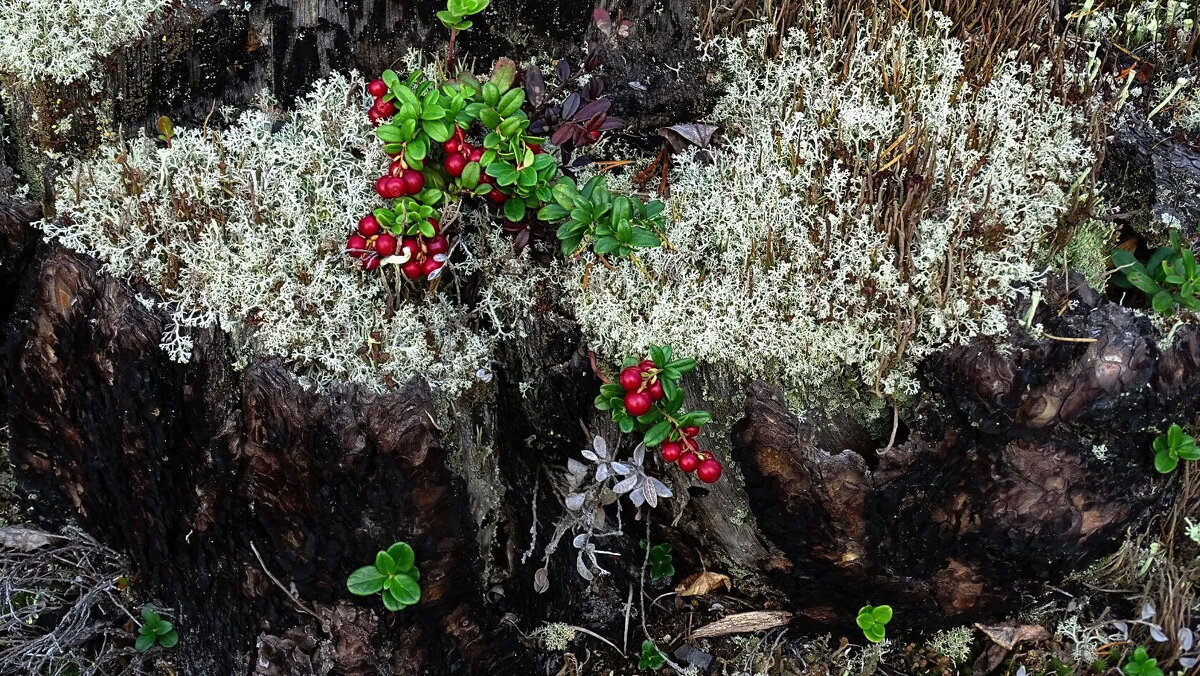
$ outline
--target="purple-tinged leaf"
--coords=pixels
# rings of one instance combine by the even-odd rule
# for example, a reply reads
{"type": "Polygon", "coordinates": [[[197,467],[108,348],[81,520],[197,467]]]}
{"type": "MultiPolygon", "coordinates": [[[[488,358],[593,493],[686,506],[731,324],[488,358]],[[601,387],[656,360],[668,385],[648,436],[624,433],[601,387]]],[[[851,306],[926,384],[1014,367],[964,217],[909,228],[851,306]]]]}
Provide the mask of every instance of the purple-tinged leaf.
{"type": "Polygon", "coordinates": [[[570,77],[571,69],[569,61],[566,59],[562,59],[555,65],[555,76],[559,84],[564,84],[570,77]]]}
{"type": "Polygon", "coordinates": [[[579,108],[581,101],[579,94],[575,93],[571,93],[564,101],[562,105],[562,118],[569,120],[574,118],[576,112],[579,108]]]}
{"type": "Polygon", "coordinates": [[[529,104],[535,109],[541,107],[544,100],[546,89],[545,81],[543,75],[537,66],[531,66],[525,71],[524,80],[524,87],[529,104]]]}
{"type": "Polygon", "coordinates": [[[608,11],[600,6],[594,9],[592,17],[597,28],[606,35],[611,35],[612,27],[611,17],[608,11]]]}
{"type": "Polygon", "coordinates": [[[562,146],[573,138],[574,132],[578,125],[569,124],[558,128],[550,138],[550,141],[553,145],[562,146]]]}
{"type": "Polygon", "coordinates": [[[595,161],[593,157],[589,155],[581,155],[571,162],[570,166],[576,168],[585,166],[594,162],[595,161]]]}
{"type": "Polygon", "coordinates": [[[604,113],[609,109],[611,102],[606,99],[597,99],[588,102],[578,109],[569,119],[579,122],[589,120],[598,115],[604,113]]]}
{"type": "Polygon", "coordinates": [[[602,131],[608,131],[624,127],[624,121],[619,118],[607,116],[597,130],[602,131]]]}
{"type": "Polygon", "coordinates": [[[634,21],[628,19],[624,19],[618,22],[616,32],[619,38],[627,38],[632,34],[635,23],[634,21]]]}
{"type": "Polygon", "coordinates": [[[603,93],[605,89],[605,80],[600,77],[591,78],[585,88],[585,98],[589,100],[599,98],[603,93]]]}

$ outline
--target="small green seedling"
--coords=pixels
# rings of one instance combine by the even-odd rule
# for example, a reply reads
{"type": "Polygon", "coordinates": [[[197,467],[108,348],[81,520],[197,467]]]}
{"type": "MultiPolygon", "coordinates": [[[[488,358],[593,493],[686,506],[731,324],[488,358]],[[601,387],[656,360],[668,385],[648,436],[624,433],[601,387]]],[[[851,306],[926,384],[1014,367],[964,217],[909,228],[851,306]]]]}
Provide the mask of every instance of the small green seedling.
{"type": "Polygon", "coordinates": [[[174,647],[178,643],[179,637],[171,622],[164,620],[150,605],[146,605],[140,610],[144,622],[140,628],[138,637],[135,643],[135,647],[138,652],[146,652],[156,644],[166,648],[174,647]]]}
{"type": "Polygon", "coordinates": [[[889,605],[874,606],[868,605],[859,610],[856,622],[863,631],[866,638],[870,641],[876,643],[882,642],[885,637],[885,625],[892,619],[893,613],[892,609],[889,605]]]}
{"type": "Polygon", "coordinates": [[[420,601],[419,571],[414,565],[415,553],[407,543],[397,542],[387,550],[378,552],[374,565],[363,567],[353,572],[348,578],[347,587],[351,593],[361,596],[369,596],[381,592],[385,607],[391,611],[399,611],[420,601]]]}
{"type": "MultiPolygon", "coordinates": [[[[667,543],[663,543],[650,547],[648,558],[650,569],[650,575],[652,580],[669,579],[673,577],[675,573],[675,569],[673,565],[673,558],[671,554],[671,545],[667,543]]],[[[643,547],[647,544],[643,541],[643,547]]]]}
{"type": "Polygon", "coordinates": [[[562,222],[557,231],[563,254],[571,257],[590,245],[596,254],[628,258],[639,248],[654,248],[662,245],[661,233],[665,228],[664,203],[657,200],[647,203],[635,197],[615,196],[606,188],[604,176],[596,175],[579,189],[571,178],[563,177],[552,189],[553,202],[541,208],[537,215],[540,220],[552,223],[562,222]]]}
{"type": "Polygon", "coordinates": [[[463,31],[473,27],[473,22],[466,18],[481,12],[488,6],[490,0],[448,0],[446,9],[438,12],[437,16],[447,28],[453,31],[463,31]]]}
{"type": "Polygon", "coordinates": [[[1197,445],[1194,437],[1184,433],[1181,427],[1177,424],[1172,424],[1167,433],[1156,438],[1153,443],[1155,468],[1161,473],[1165,474],[1174,471],[1178,464],[1180,459],[1189,460],[1200,460],[1200,449],[1197,445]]]}
{"type": "Polygon", "coordinates": [[[666,659],[664,655],[658,650],[654,642],[650,640],[645,640],[642,644],[641,655],[639,661],[639,668],[644,669],[649,669],[653,671],[658,671],[664,666],[666,659]]]}
{"type": "Polygon", "coordinates": [[[1145,647],[1139,646],[1122,669],[1123,673],[1130,676],[1164,676],[1163,670],[1157,666],[1157,660],[1153,658],[1149,657],[1145,647]]]}

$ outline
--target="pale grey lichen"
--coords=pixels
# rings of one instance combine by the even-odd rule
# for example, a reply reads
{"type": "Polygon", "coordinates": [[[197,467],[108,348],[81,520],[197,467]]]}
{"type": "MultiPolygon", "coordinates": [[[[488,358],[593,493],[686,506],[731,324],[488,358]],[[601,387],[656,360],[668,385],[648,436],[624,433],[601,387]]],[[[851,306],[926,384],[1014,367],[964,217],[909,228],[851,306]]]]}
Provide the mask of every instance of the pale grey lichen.
{"type": "MultiPolygon", "coordinates": [[[[647,277],[635,266],[578,265],[570,296],[588,340],[610,358],[643,353],[649,344],[672,343],[677,353],[783,384],[790,393],[810,393],[834,381],[858,381],[880,393],[907,394],[915,391],[914,365],[939,347],[975,336],[1003,333],[1015,286],[1035,278],[1036,260],[1067,201],[1070,187],[1091,162],[1079,111],[1052,97],[1039,70],[1015,61],[997,63],[991,82],[977,88],[965,80],[961,45],[949,35],[949,21],[936,15],[923,35],[907,25],[883,26],[865,19],[855,40],[827,41],[797,31],[788,36],[778,59],[764,61],[759,52],[767,30],[754,30],[746,40],[718,40],[709,50],[723,56],[728,89],[711,116],[728,130],[727,142],[708,167],[681,156],[672,175],[667,236],[675,248],[651,250],[642,256],[647,277]],[[900,235],[890,214],[911,191],[930,190],[929,204],[911,217],[912,231],[900,235]],[[908,155],[930,158],[919,173],[905,168],[908,155]]],[[[828,18],[817,6],[810,21],[817,26],[828,18]]]]}
{"type": "Polygon", "coordinates": [[[1107,282],[1110,252],[1116,229],[1112,222],[1089,220],[1077,228],[1058,259],[1060,264],[1064,263],[1081,274],[1093,289],[1104,289],[1107,282]]]}
{"type": "Polygon", "coordinates": [[[940,631],[934,634],[927,643],[927,647],[936,653],[951,658],[956,665],[964,665],[969,660],[971,653],[971,647],[974,637],[974,630],[966,625],[940,631]]]}
{"type": "Polygon", "coordinates": [[[89,73],[99,60],[120,46],[145,35],[154,16],[167,5],[170,0],[6,0],[0,4],[0,71],[25,81],[46,79],[64,83],[75,80],[89,73]]]}
{"type": "Polygon", "coordinates": [[[417,372],[425,375],[439,394],[452,399],[474,385],[499,337],[515,335],[514,319],[526,311],[539,277],[487,223],[477,222],[454,254],[455,273],[468,276],[486,266],[479,303],[468,310],[458,303],[453,278],[419,302],[393,299],[380,273],[365,274],[343,251],[345,239],[359,218],[381,204],[371,186],[388,162],[366,119],[364,94],[343,75],[320,81],[294,112],[282,115],[265,103],[238,115],[226,110],[227,128],[179,129],[169,149],[147,137],[101,151],[97,159],[78,162],[56,182],[57,214],[41,224],[49,238],[100,259],[109,273],[150,284],[171,320],[162,346],[178,361],[190,358],[193,327],[219,327],[231,335],[240,366],[262,356],[281,356],[293,363],[303,378],[321,388],[335,379],[363,383],[378,390],[404,381],[417,372]]]}

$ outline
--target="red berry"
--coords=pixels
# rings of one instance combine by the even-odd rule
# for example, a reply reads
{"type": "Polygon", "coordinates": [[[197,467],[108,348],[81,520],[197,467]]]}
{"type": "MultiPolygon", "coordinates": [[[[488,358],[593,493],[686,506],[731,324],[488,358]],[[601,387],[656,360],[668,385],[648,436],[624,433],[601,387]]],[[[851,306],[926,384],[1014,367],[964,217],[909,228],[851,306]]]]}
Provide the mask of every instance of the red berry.
{"type": "Polygon", "coordinates": [[[422,274],[426,277],[442,267],[443,263],[430,258],[425,261],[422,265],[422,274]]]}
{"type": "Polygon", "coordinates": [[[625,408],[630,415],[637,416],[643,415],[649,411],[652,405],[652,401],[649,395],[643,392],[630,392],[625,395],[624,400],[625,408]]]}
{"type": "Polygon", "coordinates": [[[479,179],[479,183],[484,184],[492,184],[494,180],[491,176],[481,171],[479,179]]]}
{"type": "Polygon", "coordinates": [[[374,254],[371,254],[363,258],[363,268],[366,270],[373,270],[378,268],[380,264],[380,257],[374,254]]]}
{"type": "Polygon", "coordinates": [[[489,201],[497,204],[501,204],[507,200],[508,196],[494,187],[486,196],[489,201]]]}
{"type": "Polygon", "coordinates": [[[409,168],[403,175],[402,178],[406,186],[407,194],[411,195],[415,195],[423,189],[425,182],[424,175],[420,172],[409,168]]]}
{"type": "Polygon", "coordinates": [[[378,126],[382,122],[382,117],[376,109],[373,106],[368,112],[368,117],[370,122],[374,125],[378,126]]]}
{"type": "Polygon", "coordinates": [[[669,462],[675,462],[679,459],[683,452],[682,446],[679,442],[669,441],[664,441],[661,446],[660,453],[663,460],[669,462]]]}
{"type": "Polygon", "coordinates": [[[453,137],[442,143],[443,148],[447,155],[458,153],[461,145],[460,139],[453,137]]]}
{"type": "Polygon", "coordinates": [[[407,190],[407,184],[403,179],[394,177],[388,177],[387,180],[386,187],[388,191],[388,197],[393,199],[401,197],[409,194],[407,190]]]}
{"type": "Polygon", "coordinates": [[[390,117],[396,113],[396,105],[391,101],[385,101],[381,100],[376,102],[376,104],[372,107],[378,112],[381,117],[390,117]]]}
{"type": "Polygon", "coordinates": [[[456,154],[448,156],[444,162],[444,167],[451,176],[460,177],[468,161],[461,155],[456,154]]]}
{"type": "Polygon", "coordinates": [[[443,236],[438,236],[430,239],[426,245],[427,252],[431,255],[445,254],[449,247],[447,239],[443,236]]]}
{"type": "Polygon", "coordinates": [[[409,253],[410,259],[415,256],[419,250],[418,248],[418,244],[415,238],[411,237],[405,237],[400,244],[400,253],[404,253],[406,251],[409,253]]]}
{"type": "Polygon", "coordinates": [[[396,238],[392,235],[386,233],[378,236],[375,242],[375,249],[380,256],[385,257],[395,254],[396,250],[397,242],[396,238]]]}
{"type": "Polygon", "coordinates": [[[422,274],[422,263],[415,261],[406,262],[402,267],[402,273],[409,279],[418,279],[422,274]]]}
{"type": "Polygon", "coordinates": [[[628,367],[621,371],[619,378],[619,382],[622,388],[628,392],[632,392],[638,390],[641,386],[643,381],[641,372],[635,367],[628,367]]]}
{"type": "Polygon", "coordinates": [[[387,198],[387,184],[388,176],[382,176],[377,179],[374,184],[374,189],[380,197],[387,198]]]}
{"type": "Polygon", "coordinates": [[[362,257],[367,247],[367,239],[361,235],[353,235],[348,238],[346,246],[347,252],[350,255],[354,257],[362,257]]]}
{"type": "Polygon", "coordinates": [[[686,451],[678,458],[678,465],[681,470],[689,473],[696,470],[701,463],[699,456],[694,451],[686,451]]]}
{"type": "Polygon", "coordinates": [[[665,395],[661,381],[655,381],[647,388],[646,392],[651,396],[652,400],[657,401],[663,398],[665,395]]]}
{"type": "Polygon", "coordinates": [[[689,437],[697,437],[700,431],[699,427],[692,426],[690,427],[686,427],[682,429],[683,434],[689,437]]]}
{"type": "Polygon", "coordinates": [[[651,360],[644,360],[639,364],[639,368],[644,371],[655,368],[655,363],[651,360]]]}
{"type": "Polygon", "coordinates": [[[708,458],[700,462],[696,470],[696,475],[702,482],[711,484],[717,481],[720,477],[723,469],[721,464],[716,460],[712,458],[708,458]]]}
{"type": "Polygon", "coordinates": [[[359,220],[357,229],[360,234],[365,237],[370,237],[379,233],[381,228],[376,218],[372,215],[368,215],[359,220]]]}
{"type": "Polygon", "coordinates": [[[402,159],[392,160],[389,166],[388,175],[395,177],[402,177],[407,168],[406,164],[402,159]]]}
{"type": "Polygon", "coordinates": [[[589,132],[589,137],[593,142],[598,141],[601,135],[601,132],[594,130],[589,132]]]}
{"type": "Polygon", "coordinates": [[[461,142],[465,137],[465,130],[462,128],[456,125],[453,137],[461,142]]]}
{"type": "Polygon", "coordinates": [[[430,218],[426,220],[433,226],[433,228],[435,235],[440,234],[440,221],[434,218],[430,218]]]}
{"type": "Polygon", "coordinates": [[[388,93],[388,88],[385,82],[381,79],[374,79],[367,86],[367,90],[370,95],[378,99],[384,96],[388,93]]]}
{"type": "Polygon", "coordinates": [[[681,443],[686,450],[697,451],[699,450],[698,442],[694,439],[685,436],[680,439],[681,443]]]}
{"type": "Polygon", "coordinates": [[[469,153],[468,160],[471,162],[479,162],[485,152],[483,148],[475,148],[469,153]]]}
{"type": "Polygon", "coordinates": [[[540,154],[544,152],[542,149],[540,144],[527,144],[527,146],[535,155],[540,154]]]}

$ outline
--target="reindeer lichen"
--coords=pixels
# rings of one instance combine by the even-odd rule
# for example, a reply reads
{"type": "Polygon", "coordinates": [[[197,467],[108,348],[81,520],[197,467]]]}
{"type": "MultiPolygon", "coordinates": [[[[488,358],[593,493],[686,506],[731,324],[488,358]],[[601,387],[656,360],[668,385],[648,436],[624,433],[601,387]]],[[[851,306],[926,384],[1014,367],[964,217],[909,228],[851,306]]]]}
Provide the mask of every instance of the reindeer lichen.
{"type": "Polygon", "coordinates": [[[383,388],[423,373],[439,394],[451,399],[472,386],[500,336],[509,335],[518,308],[529,301],[538,278],[489,225],[478,223],[453,256],[456,275],[471,275],[487,265],[477,303],[468,309],[458,301],[454,279],[444,280],[439,291],[416,301],[393,298],[380,275],[364,275],[343,252],[345,232],[379,203],[370,186],[388,162],[366,121],[364,96],[342,75],[320,81],[294,112],[281,116],[265,104],[237,115],[224,110],[228,127],[200,129],[179,128],[168,149],[147,136],[100,152],[98,158],[79,162],[57,180],[57,214],[41,223],[48,236],[69,248],[96,256],[112,274],[148,283],[160,296],[159,304],[172,318],[162,345],[178,361],[190,358],[192,328],[217,326],[231,335],[240,365],[262,356],[283,356],[319,388],[337,379],[383,388]]]}
{"type": "Polygon", "coordinates": [[[728,89],[711,116],[727,130],[727,144],[714,151],[710,167],[680,155],[672,175],[667,236],[675,248],[646,251],[641,260],[648,275],[635,266],[579,265],[570,298],[588,339],[608,356],[638,354],[650,344],[669,342],[679,351],[748,376],[780,381],[791,394],[810,393],[835,380],[856,381],[877,392],[903,395],[916,391],[915,364],[942,345],[1003,332],[1015,288],[1038,274],[1037,257],[1069,200],[1070,187],[1092,160],[1082,136],[1082,114],[1049,94],[1041,69],[1016,60],[997,63],[991,80],[976,87],[964,72],[962,44],[949,36],[949,21],[933,14],[923,30],[864,19],[853,38],[830,40],[826,9],[808,8],[807,28],[787,35],[777,60],[761,57],[769,32],[760,28],[743,40],[717,40],[710,50],[724,59],[728,89]]]}
{"type": "Polygon", "coordinates": [[[168,4],[169,0],[7,0],[0,5],[0,71],[24,81],[49,80],[64,83],[78,79],[91,71],[100,59],[122,45],[145,35],[153,17],[168,4]]]}

